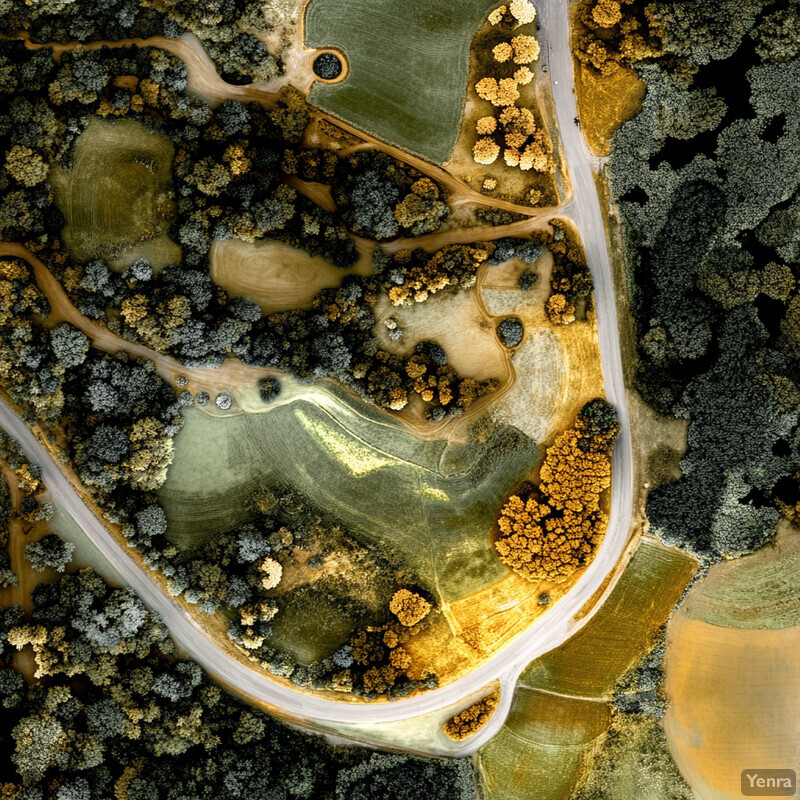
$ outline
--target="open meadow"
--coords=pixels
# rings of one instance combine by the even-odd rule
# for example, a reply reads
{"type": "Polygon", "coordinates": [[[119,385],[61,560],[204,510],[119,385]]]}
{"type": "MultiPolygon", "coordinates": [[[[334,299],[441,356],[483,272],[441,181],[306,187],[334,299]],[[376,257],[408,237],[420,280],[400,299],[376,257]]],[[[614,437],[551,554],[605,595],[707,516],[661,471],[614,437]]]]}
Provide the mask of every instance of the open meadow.
{"type": "Polygon", "coordinates": [[[344,80],[336,84],[315,84],[308,97],[312,104],[392,144],[439,163],[448,160],[455,144],[467,89],[470,41],[488,14],[498,4],[491,0],[461,0],[457,2],[432,4],[423,0],[407,0],[399,4],[390,0],[310,0],[306,8],[305,25],[305,45],[310,48],[336,48],[346,56],[349,69],[344,80]]]}
{"type": "Polygon", "coordinates": [[[262,412],[220,417],[192,408],[185,412],[186,424],[176,438],[175,458],[160,496],[166,510],[172,539],[182,547],[193,546],[215,531],[230,529],[247,517],[246,499],[258,486],[273,484],[290,486],[304,494],[316,506],[349,528],[362,542],[393,556],[406,568],[426,582],[440,600],[450,600],[478,591],[507,574],[492,550],[488,535],[501,500],[538,461],[539,450],[532,441],[515,438],[516,446],[506,451],[498,439],[477,450],[468,445],[418,439],[406,426],[332,386],[288,384],[280,397],[262,412]],[[484,460],[493,449],[490,463],[484,460]]]}
{"type": "Polygon", "coordinates": [[[667,620],[675,604],[683,592],[697,566],[693,558],[676,550],[670,550],[652,541],[642,539],[620,578],[599,610],[575,635],[558,648],[546,654],[529,665],[520,680],[527,685],[550,691],[587,697],[608,697],[615,683],[645,650],[659,627],[667,620]]]}
{"type": "Polygon", "coordinates": [[[180,262],[180,247],[168,237],[168,229],[174,218],[171,170],[174,146],[165,137],[148,132],[142,125],[132,120],[110,122],[94,118],[76,142],[71,169],[52,168],[51,179],[57,204],[67,220],[60,234],[71,256],[82,262],[97,258],[104,260],[110,268],[121,271],[138,258],[147,258],[157,272],[167,264],[180,262]]]}
{"type": "Polygon", "coordinates": [[[607,729],[610,719],[610,707],[604,702],[554,695],[518,685],[510,712],[500,732],[479,750],[478,767],[485,797],[489,800],[563,800],[568,797],[579,775],[582,752],[607,729]]]}
{"type": "Polygon", "coordinates": [[[670,702],[664,722],[667,738],[673,757],[699,800],[724,800],[741,797],[740,778],[742,768],[797,768],[800,749],[800,662],[797,657],[800,640],[800,583],[798,579],[799,529],[784,522],[779,527],[775,542],[750,555],[714,566],[705,578],[694,585],[669,625],[665,664],[667,696],[670,702]]]}

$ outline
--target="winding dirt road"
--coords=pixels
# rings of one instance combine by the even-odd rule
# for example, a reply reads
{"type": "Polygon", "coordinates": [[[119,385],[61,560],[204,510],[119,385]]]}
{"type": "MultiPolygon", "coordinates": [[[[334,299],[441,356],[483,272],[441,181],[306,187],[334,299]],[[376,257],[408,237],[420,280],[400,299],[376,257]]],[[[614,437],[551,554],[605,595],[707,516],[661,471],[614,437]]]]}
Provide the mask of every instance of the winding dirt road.
{"type": "MultiPolygon", "coordinates": [[[[616,301],[602,213],[592,170],[594,163],[573,120],[576,115],[569,36],[568,0],[543,0],[540,5],[542,53],[547,54],[555,106],[574,195],[569,203],[556,211],[558,215],[570,217],[579,228],[594,280],[602,362],[608,399],[616,406],[623,427],[614,453],[611,516],[607,534],[594,560],[574,588],[505,649],[470,674],[439,689],[391,703],[357,704],[320,699],[280,684],[227,654],[209,638],[200,625],[172,598],[163,592],[146,571],[139,570],[128,554],[85,505],[41,443],[6,403],[0,403],[0,424],[21,443],[28,457],[42,466],[44,480],[56,502],[72,515],[105,557],[109,559],[149,607],[159,610],[177,643],[204,668],[237,691],[301,719],[349,723],[405,720],[450,706],[499,678],[503,691],[500,705],[487,726],[460,744],[443,739],[436,752],[462,756],[474,751],[495,734],[508,714],[517,677],[529,662],[564,642],[589,620],[592,612],[580,615],[593,602],[596,611],[601,586],[608,590],[607,580],[624,552],[630,527],[633,486],[631,443],[616,314],[616,301]]],[[[195,89],[198,85],[218,98],[269,100],[267,94],[256,86],[234,87],[223,83],[207,59],[198,55],[196,48],[184,40],[158,42],[187,60],[195,89]]],[[[446,184],[460,196],[472,191],[436,167],[375,141],[376,145],[446,184]]],[[[504,206],[480,195],[469,200],[494,207],[504,206]]],[[[96,332],[98,346],[104,349],[105,335],[102,329],[96,332]]],[[[363,132],[352,129],[360,138],[369,139],[363,132]]]]}

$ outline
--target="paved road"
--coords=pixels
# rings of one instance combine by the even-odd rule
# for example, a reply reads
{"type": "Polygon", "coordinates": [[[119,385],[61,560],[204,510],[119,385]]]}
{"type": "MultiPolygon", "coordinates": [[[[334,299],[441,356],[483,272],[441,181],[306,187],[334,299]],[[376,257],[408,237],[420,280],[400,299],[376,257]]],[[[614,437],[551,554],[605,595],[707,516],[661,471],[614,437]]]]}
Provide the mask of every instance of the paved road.
{"type": "Polygon", "coordinates": [[[369,723],[408,719],[452,705],[498,678],[504,688],[500,706],[487,726],[462,744],[443,741],[440,750],[457,756],[472,752],[496,733],[508,713],[518,675],[530,661],[562,643],[580,627],[572,619],[599,588],[622,554],[628,535],[633,492],[631,446],[617,324],[615,296],[601,210],[592,175],[592,160],[573,121],[577,115],[574,98],[566,0],[548,0],[550,5],[540,4],[542,57],[547,59],[564,151],[574,191],[573,199],[559,212],[571,217],[579,228],[594,278],[602,363],[608,399],[618,408],[622,429],[614,454],[610,525],[597,555],[575,588],[506,649],[463,678],[441,688],[392,703],[354,704],[314,698],[272,680],[257,669],[252,669],[222,651],[176,600],[163,593],[147,571],[142,571],[82,501],[48,453],[6,403],[0,403],[0,425],[20,442],[28,458],[42,466],[43,478],[55,501],[70,513],[106,558],[110,560],[148,606],[160,612],[177,643],[210,673],[249,696],[307,720],[349,723],[369,723]]]}

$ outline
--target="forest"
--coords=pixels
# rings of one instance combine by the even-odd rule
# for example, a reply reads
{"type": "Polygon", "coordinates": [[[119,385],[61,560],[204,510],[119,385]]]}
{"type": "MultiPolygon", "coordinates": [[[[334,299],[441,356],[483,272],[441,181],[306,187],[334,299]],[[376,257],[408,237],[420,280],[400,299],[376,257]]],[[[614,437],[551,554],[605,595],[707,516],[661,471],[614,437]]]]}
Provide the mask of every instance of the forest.
{"type": "Polygon", "coordinates": [[[197,663],[180,659],[163,623],[128,588],[112,588],[88,567],[37,587],[33,593],[34,611],[24,620],[18,607],[0,609],[0,709],[2,753],[0,772],[4,795],[25,800],[92,800],[114,796],[128,800],[260,797],[339,800],[383,798],[402,800],[470,800],[476,791],[469,761],[426,759],[325,744],[321,738],[299,733],[229,695],[205,675],[197,663]],[[11,661],[15,650],[30,645],[34,649],[38,681],[29,687],[11,661]]]}
{"type": "Polygon", "coordinates": [[[602,71],[612,71],[620,64],[634,67],[648,85],[644,108],[614,136],[609,181],[619,209],[626,246],[626,271],[636,342],[635,384],[646,401],[661,414],[689,420],[687,452],[680,461],[681,479],[652,489],[646,506],[650,525],[665,543],[682,546],[709,561],[753,551],[769,540],[780,515],[796,520],[798,505],[800,362],[798,355],[798,227],[800,223],[800,46],[800,6],[793,1],[751,0],[742,3],[668,2],[598,2],[582,5],[583,21],[594,29],[582,40],[580,57],[602,71]]]}

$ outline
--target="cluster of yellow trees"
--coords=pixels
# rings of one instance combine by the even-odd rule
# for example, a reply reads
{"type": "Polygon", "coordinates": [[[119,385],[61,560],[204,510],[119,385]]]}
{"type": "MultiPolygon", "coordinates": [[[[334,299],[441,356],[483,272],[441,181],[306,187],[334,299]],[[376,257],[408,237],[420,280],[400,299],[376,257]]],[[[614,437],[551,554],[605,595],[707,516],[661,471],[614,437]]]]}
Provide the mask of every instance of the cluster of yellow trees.
{"type": "Polygon", "coordinates": [[[447,245],[439,250],[426,260],[415,260],[413,251],[407,250],[394,254],[394,264],[405,267],[402,283],[390,288],[388,294],[393,305],[397,306],[423,302],[431,295],[450,287],[467,288],[474,284],[478,269],[489,257],[491,250],[485,245],[447,245]]]}
{"type": "MultiPolygon", "coordinates": [[[[399,622],[360,630],[351,637],[350,644],[355,664],[367,667],[361,676],[364,690],[368,693],[383,694],[393,687],[398,679],[406,675],[412,664],[411,656],[402,645],[418,632],[420,623],[427,617],[433,607],[430,602],[417,593],[407,589],[399,589],[393,596],[388,606],[399,622]]],[[[348,685],[352,687],[352,673],[343,675],[342,690],[348,691],[348,685]]]]}
{"type": "Polygon", "coordinates": [[[451,718],[444,726],[444,732],[451,740],[460,741],[468,738],[488,722],[499,703],[500,693],[496,692],[470,706],[462,712],[451,718]]]}
{"type": "Polygon", "coordinates": [[[519,574],[531,581],[563,582],[592,557],[609,521],[599,505],[602,492],[611,485],[611,450],[619,428],[616,422],[609,424],[606,430],[600,431],[581,412],[573,427],[562,433],[548,450],[540,471],[540,489],[525,499],[513,494],[503,507],[498,523],[500,536],[495,545],[501,560],[519,574]]]}
{"type": "MultiPolygon", "coordinates": [[[[475,84],[475,90],[480,98],[492,104],[496,109],[493,114],[478,118],[476,125],[478,138],[473,147],[473,158],[478,164],[491,165],[502,154],[504,162],[511,167],[539,172],[553,171],[552,145],[546,132],[537,127],[532,110],[517,105],[520,95],[519,86],[529,84],[534,76],[528,65],[538,60],[540,46],[532,35],[518,34],[497,44],[492,50],[494,62],[498,65],[498,75],[504,70],[509,74],[505,77],[484,77],[475,84]]],[[[534,21],[537,12],[528,0],[515,0],[508,6],[500,6],[487,17],[491,25],[507,25],[509,30],[534,21]]]]}
{"type": "Polygon", "coordinates": [[[643,59],[662,55],[662,26],[652,15],[647,4],[637,3],[633,0],[582,0],[578,10],[578,18],[586,32],[579,37],[575,52],[580,61],[592,66],[605,76],[609,76],[618,70],[621,65],[629,66],[643,59]]]}

